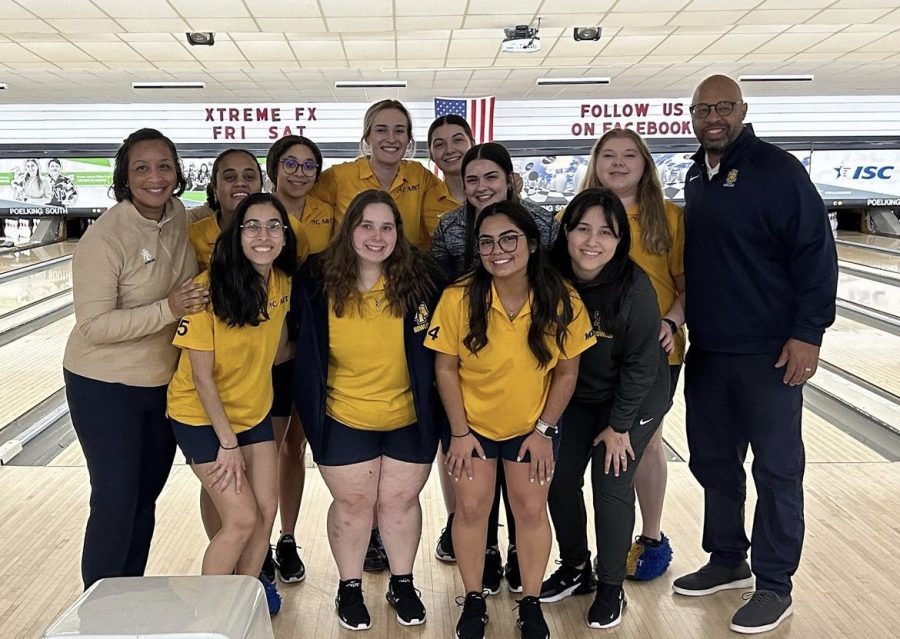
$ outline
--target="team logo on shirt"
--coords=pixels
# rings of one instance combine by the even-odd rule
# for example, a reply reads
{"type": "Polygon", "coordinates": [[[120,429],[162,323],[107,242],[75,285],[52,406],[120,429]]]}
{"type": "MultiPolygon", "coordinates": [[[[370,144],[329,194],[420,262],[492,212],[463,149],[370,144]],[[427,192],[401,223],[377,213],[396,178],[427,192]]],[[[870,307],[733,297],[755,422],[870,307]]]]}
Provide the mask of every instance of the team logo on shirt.
{"type": "Polygon", "coordinates": [[[612,339],[614,336],[602,330],[601,325],[601,320],[599,311],[594,311],[592,315],[592,330],[585,334],[585,339],[589,339],[590,337],[612,339]]]}
{"type": "Polygon", "coordinates": [[[415,192],[420,189],[420,184],[414,184],[412,185],[404,185],[398,188],[398,193],[415,192]]]}
{"type": "Polygon", "coordinates": [[[724,182],[723,187],[727,187],[729,188],[734,187],[738,177],[738,169],[731,169],[728,173],[724,182]]]}
{"type": "Polygon", "coordinates": [[[155,257],[151,254],[149,250],[145,248],[142,248],[139,253],[140,257],[146,266],[156,261],[155,257]]]}
{"type": "Polygon", "coordinates": [[[425,330],[428,326],[430,316],[430,312],[425,303],[424,302],[419,304],[418,308],[413,320],[414,324],[413,332],[417,333],[425,330]]]}

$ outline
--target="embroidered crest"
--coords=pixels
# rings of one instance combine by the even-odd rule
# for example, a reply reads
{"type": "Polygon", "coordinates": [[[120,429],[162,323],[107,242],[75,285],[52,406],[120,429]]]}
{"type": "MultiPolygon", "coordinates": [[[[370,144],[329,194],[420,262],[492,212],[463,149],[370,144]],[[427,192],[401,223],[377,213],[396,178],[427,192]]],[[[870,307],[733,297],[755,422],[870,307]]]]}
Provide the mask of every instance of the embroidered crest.
{"type": "Polygon", "coordinates": [[[738,177],[738,169],[731,169],[728,173],[725,180],[723,186],[729,188],[734,187],[738,177]]]}
{"type": "Polygon", "coordinates": [[[145,265],[149,265],[156,261],[155,257],[151,254],[149,250],[145,248],[140,250],[139,254],[145,265]]]}
{"type": "Polygon", "coordinates": [[[425,303],[420,303],[414,318],[414,326],[413,330],[415,334],[427,328],[430,316],[430,312],[425,303]]]}

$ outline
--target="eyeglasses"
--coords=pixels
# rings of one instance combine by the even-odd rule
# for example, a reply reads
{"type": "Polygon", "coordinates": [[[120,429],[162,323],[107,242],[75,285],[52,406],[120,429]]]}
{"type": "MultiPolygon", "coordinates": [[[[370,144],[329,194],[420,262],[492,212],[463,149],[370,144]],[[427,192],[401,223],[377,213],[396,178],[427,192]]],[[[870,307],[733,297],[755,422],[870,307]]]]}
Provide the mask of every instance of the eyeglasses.
{"type": "Polygon", "coordinates": [[[281,222],[275,221],[270,221],[263,225],[251,220],[249,223],[240,225],[244,235],[251,238],[257,238],[264,228],[269,236],[277,238],[284,236],[284,226],[281,222]]]}
{"type": "Polygon", "coordinates": [[[281,160],[281,164],[286,174],[294,174],[299,170],[306,176],[311,177],[315,176],[319,166],[314,160],[307,160],[300,162],[294,158],[290,157],[281,160]]]}
{"type": "Polygon", "coordinates": [[[719,115],[724,117],[729,115],[734,111],[734,107],[738,104],[742,104],[742,101],[727,101],[723,100],[714,104],[704,103],[699,103],[689,106],[689,110],[692,115],[699,119],[703,119],[707,117],[713,109],[719,115]]]}
{"type": "Polygon", "coordinates": [[[517,249],[518,243],[518,238],[524,236],[524,232],[519,234],[510,234],[501,236],[497,241],[491,238],[479,238],[478,245],[478,250],[480,255],[485,256],[491,255],[498,244],[502,252],[511,253],[517,249]]]}

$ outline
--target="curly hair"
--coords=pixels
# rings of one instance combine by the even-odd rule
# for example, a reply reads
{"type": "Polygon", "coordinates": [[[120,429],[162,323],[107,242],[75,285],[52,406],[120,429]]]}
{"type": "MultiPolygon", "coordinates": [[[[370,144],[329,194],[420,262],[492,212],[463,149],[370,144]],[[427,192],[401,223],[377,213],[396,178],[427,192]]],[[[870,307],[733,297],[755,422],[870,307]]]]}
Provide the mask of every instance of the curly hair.
{"type": "Polygon", "coordinates": [[[169,138],[156,129],[148,128],[142,128],[131,133],[124,141],[117,151],[115,156],[112,183],[111,188],[116,201],[121,202],[126,199],[130,200],[132,195],[128,184],[128,167],[131,150],[138,143],[148,141],[161,141],[165,143],[171,153],[176,173],[176,189],[172,195],[179,196],[185,191],[187,184],[175,145],[169,138]]]}
{"type": "MultiPolygon", "coordinates": [[[[221,152],[216,158],[213,163],[210,181],[206,188],[207,202],[208,207],[213,211],[217,213],[221,212],[221,204],[217,198],[216,193],[219,177],[219,170],[220,162],[226,157],[235,153],[243,153],[252,159],[254,165],[257,169],[260,181],[260,191],[262,188],[262,174],[257,159],[254,154],[245,149],[235,148],[230,148],[221,152]]],[[[204,163],[201,167],[206,165],[204,163]]]]}
{"type": "MultiPolygon", "coordinates": [[[[515,201],[505,200],[487,206],[480,212],[475,227],[478,234],[485,219],[497,215],[505,215],[525,236],[530,250],[526,271],[532,301],[531,318],[527,339],[529,347],[540,368],[546,368],[553,358],[547,344],[547,337],[554,339],[559,349],[563,350],[569,323],[575,318],[569,290],[563,278],[550,263],[540,241],[540,233],[533,217],[523,205],[515,201]]],[[[466,282],[469,305],[469,331],[462,342],[473,355],[488,344],[487,330],[492,299],[492,276],[485,268],[482,259],[478,261],[470,280],[466,282]]]]}
{"type": "Polygon", "coordinates": [[[644,170],[637,187],[637,201],[641,226],[641,244],[647,252],[653,254],[665,254],[671,246],[672,238],[666,220],[665,202],[661,183],[652,154],[641,136],[631,129],[611,129],[600,137],[592,150],[586,173],[579,190],[604,186],[597,177],[596,166],[597,158],[608,141],[612,139],[627,139],[634,143],[644,163],[644,170]]]}
{"type": "Polygon", "coordinates": [[[431,256],[412,245],[404,235],[401,215],[393,198],[385,191],[370,189],[358,194],[349,204],[345,216],[332,240],[322,254],[318,267],[325,291],[336,315],[341,318],[352,303],[360,310],[364,298],[358,288],[358,256],[353,246],[352,236],[354,231],[362,222],[365,209],[372,204],[384,204],[390,207],[395,223],[397,238],[395,248],[383,263],[383,274],[386,282],[385,296],[392,314],[398,317],[415,311],[423,298],[433,296],[437,291],[440,268],[431,256]]]}
{"type": "Polygon", "coordinates": [[[270,205],[278,211],[283,226],[284,244],[281,251],[272,265],[291,277],[296,269],[296,242],[286,209],[272,194],[253,193],[240,202],[232,218],[220,235],[214,247],[211,258],[209,280],[210,300],[214,314],[231,326],[258,326],[262,320],[268,320],[268,300],[267,283],[254,268],[244,254],[241,242],[242,227],[245,216],[251,207],[259,205],[270,205]]]}

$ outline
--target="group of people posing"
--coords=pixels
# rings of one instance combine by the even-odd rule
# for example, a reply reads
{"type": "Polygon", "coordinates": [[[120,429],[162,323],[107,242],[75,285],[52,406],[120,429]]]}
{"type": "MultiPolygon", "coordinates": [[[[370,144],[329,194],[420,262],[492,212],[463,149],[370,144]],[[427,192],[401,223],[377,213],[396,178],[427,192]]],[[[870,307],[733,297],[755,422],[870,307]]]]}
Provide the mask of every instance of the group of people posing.
{"type": "MultiPolygon", "coordinates": [[[[422,625],[428,615],[412,576],[423,524],[419,497],[436,457],[448,518],[434,553],[438,559],[457,563],[465,590],[455,634],[462,639],[483,639],[488,618],[485,598],[502,586],[520,594],[517,625],[524,639],[550,637],[540,604],[594,592],[586,621],[592,629],[618,626],[626,605],[624,579],[654,579],[667,569],[673,552],[660,526],[667,474],[660,427],[679,377],[685,344],[685,215],[666,200],[646,142],[631,130],[612,130],[596,142],[582,189],[558,218],[521,198],[511,158],[499,143],[476,144],[466,120],[450,114],[428,128],[428,153],[443,173],[443,181],[408,157],[415,147],[411,117],[400,101],[383,100],[366,111],[358,159],[325,169],[319,147],[306,137],[288,136],[273,144],[265,163],[274,191],[264,194],[261,167],[251,152],[224,150],[211,166],[207,207],[185,211],[178,197],[186,186],[175,145],[157,130],[141,129],[128,137],[116,155],[113,188],[117,202],[89,228],[74,253],[75,326],[65,351],[64,372],[72,420],[87,461],[93,491],[81,563],[85,587],[104,577],[143,574],[153,533],[155,506],[179,447],[201,484],[200,508],[208,541],[202,573],[259,576],[274,615],[281,603],[273,582],[301,582],[307,574],[296,545],[306,444],[333,499],[327,515],[327,533],[339,577],[335,605],[341,626],[364,631],[372,622],[362,589],[363,569],[390,569],[386,598],[401,625],[422,625]],[[590,462],[597,547],[592,563],[582,483],[590,462]],[[501,500],[505,505],[509,542],[504,566],[497,531],[501,500]],[[557,570],[544,579],[551,549],[551,518],[560,552],[557,570]],[[637,492],[643,520],[641,534],[632,542],[637,492]],[[271,555],[270,534],[279,511],[281,534],[271,555]]],[[[711,122],[724,115],[717,100],[704,105],[711,122]]],[[[796,358],[781,356],[792,371],[796,358]]]]}

